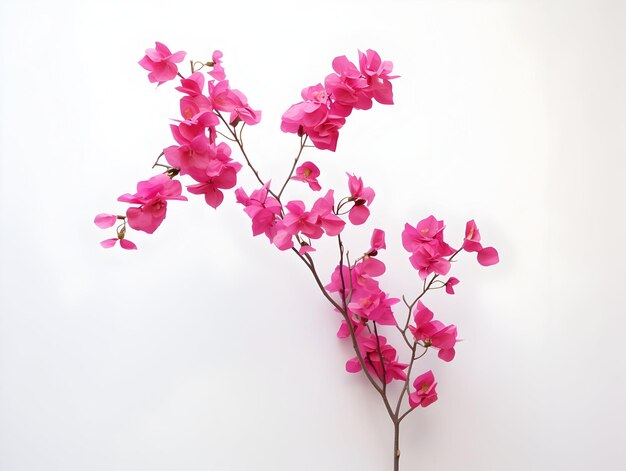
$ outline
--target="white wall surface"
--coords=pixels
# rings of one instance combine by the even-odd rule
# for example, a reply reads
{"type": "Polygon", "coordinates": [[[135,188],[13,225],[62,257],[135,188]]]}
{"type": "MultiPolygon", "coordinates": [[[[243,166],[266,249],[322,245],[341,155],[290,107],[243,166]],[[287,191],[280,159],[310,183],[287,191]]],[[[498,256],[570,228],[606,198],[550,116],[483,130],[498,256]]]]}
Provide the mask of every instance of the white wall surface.
{"type": "MultiPolygon", "coordinates": [[[[306,157],[319,163],[323,181],[345,189],[344,170],[357,173],[378,192],[366,232],[349,228],[344,238],[355,253],[362,249],[373,227],[385,228],[389,239],[383,287],[397,296],[415,293],[417,279],[400,244],[401,228],[432,213],[445,221],[452,244],[462,238],[466,219],[476,218],[486,242],[500,249],[501,265],[482,269],[466,254],[455,267],[458,295],[433,294],[427,302],[444,321],[457,323],[462,339],[456,360],[446,365],[431,354],[417,369],[433,368],[439,382],[439,402],[415,413],[402,425],[403,470],[623,470],[626,459],[626,364],[624,354],[626,83],[626,3],[618,1],[309,2],[119,1],[3,1],[0,5],[0,471],[263,470],[391,470],[391,427],[378,398],[363,378],[343,371],[351,349],[334,336],[338,322],[297,260],[250,236],[249,221],[230,193],[217,212],[195,197],[188,203],[171,202],[167,220],[153,236],[136,235],[137,253],[101,249],[97,242],[110,235],[91,224],[95,213],[124,210],[115,198],[154,173],[149,168],[160,149],[172,143],[167,119],[177,117],[178,95],[169,83],[156,90],[136,63],[156,39],[197,59],[208,59],[213,49],[222,49],[228,77],[264,115],[261,125],[247,129],[247,144],[263,175],[279,180],[286,176],[298,139],[279,132],[280,114],[298,99],[301,88],[322,81],[335,56],[373,48],[395,63],[395,106],[354,113],[342,131],[336,155],[307,148],[306,157]]],[[[329,243],[318,254],[327,274],[336,260],[329,243]]],[[[254,181],[242,171],[241,182],[249,189],[254,181]]]]}

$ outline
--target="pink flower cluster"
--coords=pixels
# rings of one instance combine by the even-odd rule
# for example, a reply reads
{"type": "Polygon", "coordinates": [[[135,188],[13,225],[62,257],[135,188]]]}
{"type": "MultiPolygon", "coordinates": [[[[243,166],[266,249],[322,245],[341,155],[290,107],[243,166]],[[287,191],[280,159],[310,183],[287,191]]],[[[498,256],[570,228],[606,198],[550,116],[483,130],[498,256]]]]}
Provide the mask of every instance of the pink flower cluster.
{"type": "MultiPolygon", "coordinates": [[[[242,187],[235,191],[237,202],[244,206],[244,210],[251,219],[253,236],[265,234],[273,245],[282,250],[290,250],[298,242],[300,254],[313,251],[311,240],[319,239],[325,234],[331,237],[336,236],[342,232],[346,223],[340,216],[341,212],[345,205],[352,204],[348,211],[350,222],[356,225],[363,224],[369,216],[368,205],[373,201],[374,191],[368,187],[364,187],[361,179],[348,174],[348,184],[350,195],[345,197],[335,206],[334,190],[328,190],[324,196],[317,198],[308,210],[306,203],[300,200],[289,201],[283,206],[270,192],[268,183],[248,195],[242,187]]],[[[289,179],[307,183],[312,191],[318,191],[322,188],[317,179],[320,174],[319,169],[311,162],[305,162],[295,170],[296,175],[289,179]]]]}
{"type": "Polygon", "coordinates": [[[157,41],[154,48],[150,48],[146,50],[146,55],[138,62],[142,67],[150,72],[148,76],[150,82],[156,82],[160,85],[165,82],[174,79],[178,73],[178,69],[176,64],[182,62],[187,53],[180,51],[172,54],[168,47],[157,41]]]}
{"type": "Polygon", "coordinates": [[[455,355],[454,347],[457,341],[457,330],[455,325],[445,325],[441,322],[433,319],[434,314],[419,300],[414,319],[415,325],[409,325],[409,329],[413,335],[415,339],[421,341],[427,347],[433,347],[439,351],[438,354],[439,358],[447,362],[451,361],[455,355]]]}
{"type": "Polygon", "coordinates": [[[436,401],[438,398],[437,394],[435,390],[437,385],[432,370],[430,370],[425,373],[416,377],[413,383],[414,389],[416,390],[409,395],[409,403],[411,408],[415,408],[419,406],[426,407],[436,401]]]}
{"type": "Polygon", "coordinates": [[[418,271],[421,278],[425,279],[433,272],[441,275],[445,275],[449,272],[451,265],[446,257],[452,255],[455,251],[444,241],[443,236],[444,225],[442,221],[438,221],[433,215],[417,223],[416,228],[407,223],[402,234],[402,242],[405,249],[412,254],[409,260],[413,266],[418,271]]]}
{"type": "Polygon", "coordinates": [[[117,231],[117,239],[107,239],[100,244],[107,249],[112,247],[118,238],[123,249],[136,249],[136,245],[125,238],[127,224],[133,229],[152,234],[160,225],[166,216],[167,200],[174,200],[187,201],[186,197],[181,195],[182,187],[180,181],[172,180],[169,174],[159,174],[146,181],[138,182],[136,194],[125,194],[119,197],[117,201],[140,205],[128,208],[125,216],[117,216],[110,214],[99,214],[93,222],[100,228],[112,227],[118,219],[124,220],[123,224],[117,231]]]}
{"type": "Polygon", "coordinates": [[[345,118],[350,115],[353,109],[370,110],[373,99],[382,104],[393,104],[393,96],[391,80],[398,76],[390,76],[393,66],[391,61],[382,61],[378,53],[368,49],[366,53],[359,52],[359,67],[348,60],[346,56],[341,56],[334,59],[332,64],[334,73],[327,76],[324,83],[304,88],[301,94],[303,101],[293,105],[283,114],[281,128],[284,132],[295,133],[301,136],[306,134],[317,148],[335,151],[340,129],[345,123],[345,118]]]}
{"type": "MultiPolygon", "coordinates": [[[[364,360],[365,365],[369,372],[373,374],[387,384],[394,380],[406,381],[407,377],[404,371],[408,366],[408,364],[398,362],[396,349],[386,343],[386,337],[372,334],[366,337],[359,337],[359,348],[364,360]]],[[[347,361],[346,366],[347,371],[353,373],[361,371],[360,363],[357,356],[347,361]]]]}
{"type": "Polygon", "coordinates": [[[135,249],[136,245],[125,238],[127,227],[151,234],[158,228],[165,217],[167,208],[167,200],[188,200],[182,193],[182,184],[173,178],[178,175],[191,177],[195,183],[186,186],[189,193],[203,196],[207,204],[216,209],[224,200],[224,190],[235,188],[237,181],[237,174],[243,166],[231,158],[231,148],[225,143],[216,143],[217,127],[223,121],[234,129],[240,122],[250,125],[257,124],[261,118],[261,112],[251,108],[244,94],[230,87],[221,62],[222,52],[215,51],[210,62],[201,65],[213,67],[208,73],[212,79],[207,81],[202,73],[197,71],[185,78],[179,72],[176,64],[182,61],[186,54],[182,51],[173,54],[164,44],[157,42],[155,48],[146,50],[146,55],[138,63],[149,71],[148,79],[159,84],[172,80],[177,76],[181,76],[180,85],[175,89],[183,95],[180,100],[181,119],[173,120],[178,124],[172,124],[170,128],[176,144],[163,149],[162,154],[169,165],[155,164],[169,168],[166,172],[139,183],[135,194],[123,194],[117,201],[140,205],[127,209],[126,216],[100,215],[96,218],[96,224],[102,228],[112,227],[118,218],[124,221],[117,230],[117,239],[109,239],[101,244],[106,247],[112,247],[118,239],[122,248],[135,249]],[[103,216],[114,216],[112,222],[103,216]],[[221,113],[228,114],[226,119],[221,113]]]}

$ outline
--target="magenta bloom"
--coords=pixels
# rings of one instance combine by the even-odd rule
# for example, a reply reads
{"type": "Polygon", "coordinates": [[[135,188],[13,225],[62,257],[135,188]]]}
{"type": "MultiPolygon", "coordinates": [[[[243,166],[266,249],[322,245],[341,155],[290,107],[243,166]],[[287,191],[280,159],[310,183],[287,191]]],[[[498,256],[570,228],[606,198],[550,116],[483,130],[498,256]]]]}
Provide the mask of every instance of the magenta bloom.
{"type": "Polygon", "coordinates": [[[176,64],[181,62],[184,58],[186,54],[183,50],[173,54],[163,43],[156,42],[155,48],[150,48],[146,50],[146,54],[138,63],[145,69],[149,71],[148,77],[150,82],[158,82],[158,85],[175,78],[178,72],[176,64]]]}
{"type": "Polygon", "coordinates": [[[291,178],[292,180],[304,182],[308,184],[313,191],[317,191],[321,190],[321,186],[317,180],[320,174],[319,168],[309,160],[298,167],[295,172],[297,174],[291,178]]]}
{"type": "Polygon", "coordinates": [[[218,50],[215,50],[212,55],[213,68],[211,72],[207,73],[216,80],[221,81],[225,80],[225,72],[223,67],[221,64],[221,59],[223,56],[222,52],[218,50]]]}
{"type": "Polygon", "coordinates": [[[203,176],[192,176],[199,183],[187,186],[187,190],[191,193],[205,196],[205,200],[208,205],[216,209],[223,201],[224,197],[222,189],[229,189],[234,187],[237,182],[237,173],[242,167],[240,163],[232,161],[233,162],[219,163],[218,168],[213,170],[211,166],[208,166],[203,176]]]}
{"type": "Polygon", "coordinates": [[[345,222],[338,216],[333,213],[334,205],[334,190],[329,190],[325,196],[317,199],[312,208],[311,213],[317,216],[318,220],[317,222],[328,236],[335,236],[341,233],[345,226],[345,222]]]}
{"type": "Polygon", "coordinates": [[[465,239],[464,237],[463,249],[468,252],[477,252],[481,250],[482,246],[480,243],[481,238],[479,230],[474,220],[471,220],[466,223],[465,239]]]}
{"type": "Polygon", "coordinates": [[[274,197],[270,196],[268,190],[269,182],[261,188],[253,191],[249,198],[242,188],[237,189],[235,193],[238,203],[244,205],[244,210],[251,219],[253,236],[261,235],[264,232],[271,242],[276,234],[276,229],[275,225],[281,211],[281,205],[274,197]]]}
{"type": "Polygon", "coordinates": [[[351,196],[350,199],[355,202],[349,213],[349,220],[355,225],[360,225],[366,222],[369,216],[370,212],[367,207],[371,204],[375,196],[375,193],[373,189],[369,187],[364,187],[362,179],[348,173],[348,185],[351,196]]]}
{"type": "Polygon", "coordinates": [[[325,88],[320,84],[302,89],[301,95],[304,101],[291,106],[282,116],[281,121],[281,128],[282,132],[299,133],[301,129],[306,134],[308,129],[312,129],[321,124],[326,120],[329,112],[329,100],[325,88]]]}
{"type": "Polygon", "coordinates": [[[446,293],[451,294],[455,294],[454,287],[456,285],[460,282],[459,281],[458,279],[454,277],[450,277],[446,282],[444,286],[445,286],[445,289],[446,293]]]}
{"type": "Polygon", "coordinates": [[[331,74],[326,77],[324,84],[328,93],[332,95],[333,100],[332,109],[337,114],[346,117],[351,114],[353,109],[367,109],[371,108],[372,104],[371,96],[365,91],[368,86],[367,79],[364,78],[358,68],[344,56],[335,57],[332,64],[335,74],[331,74]]]}
{"type": "Polygon", "coordinates": [[[394,65],[389,61],[382,61],[378,53],[368,48],[365,54],[359,51],[359,59],[360,71],[367,79],[368,88],[367,93],[378,102],[382,104],[393,104],[393,96],[391,80],[398,77],[389,75],[392,71],[394,65]]]}
{"type": "Polygon", "coordinates": [[[335,152],[339,135],[339,130],[345,123],[345,118],[338,116],[334,116],[329,114],[323,122],[316,126],[305,130],[306,133],[317,148],[321,150],[329,150],[335,152]]]}
{"type": "MultiPolygon", "coordinates": [[[[378,343],[375,334],[371,334],[367,339],[360,338],[359,347],[367,370],[388,384],[393,380],[406,380],[406,374],[403,370],[407,368],[409,364],[404,364],[397,361],[397,353],[395,348],[386,344],[386,338],[382,336],[378,336],[378,343]],[[384,366],[384,377],[383,374],[383,364],[384,366]]],[[[356,356],[346,362],[346,371],[353,373],[361,371],[361,366],[356,356]]]]}
{"type": "Polygon", "coordinates": [[[477,259],[480,264],[484,266],[488,266],[496,264],[499,262],[499,256],[497,250],[492,247],[488,247],[484,248],[480,242],[481,238],[479,230],[474,220],[469,220],[466,225],[466,232],[463,247],[463,249],[469,252],[477,252],[477,259]]]}
{"type": "Polygon", "coordinates": [[[437,219],[432,215],[418,222],[415,228],[411,226],[407,223],[402,233],[402,242],[404,249],[412,253],[416,252],[419,248],[425,245],[429,245],[442,257],[451,255],[455,251],[443,240],[443,231],[445,227],[444,222],[437,219]]]}
{"type": "Polygon", "coordinates": [[[351,313],[356,314],[361,318],[374,321],[382,325],[397,325],[391,306],[396,304],[401,300],[397,298],[389,298],[387,294],[381,291],[375,294],[371,294],[363,290],[356,290],[352,297],[352,300],[348,306],[351,313]]]}
{"type": "Polygon", "coordinates": [[[249,125],[257,124],[261,119],[261,111],[254,110],[249,106],[245,95],[238,90],[231,89],[227,80],[214,84],[213,80],[209,82],[209,94],[213,108],[216,110],[230,112],[229,123],[235,124],[239,121],[242,121],[249,125]]]}
{"type": "Polygon", "coordinates": [[[289,212],[283,217],[283,222],[288,233],[294,235],[301,233],[306,236],[313,239],[318,239],[322,236],[324,232],[318,220],[317,214],[311,212],[306,210],[304,202],[298,200],[289,202],[284,206],[289,212]]]}
{"type": "Polygon", "coordinates": [[[449,271],[451,267],[451,263],[438,252],[437,249],[430,245],[422,245],[413,253],[409,259],[412,265],[419,273],[420,278],[424,280],[433,272],[442,275],[446,275],[449,271]]]}
{"type": "Polygon", "coordinates": [[[431,369],[429,371],[415,378],[413,385],[416,390],[409,395],[409,402],[411,409],[419,406],[426,407],[436,401],[438,398],[437,394],[435,390],[437,385],[431,369]]]}
{"type": "Polygon", "coordinates": [[[307,134],[315,146],[320,149],[335,151],[338,138],[338,131],[345,123],[344,117],[332,112],[331,105],[327,92],[321,84],[303,89],[301,94],[304,101],[291,106],[283,115],[281,119],[281,128],[282,132],[296,133],[300,135],[307,134]]]}
{"type": "Polygon", "coordinates": [[[433,320],[433,313],[420,300],[414,317],[415,326],[409,324],[409,329],[417,340],[423,341],[427,348],[431,346],[439,350],[438,356],[441,359],[448,362],[454,358],[455,354],[454,347],[457,341],[457,330],[455,325],[445,325],[437,320],[433,320]]]}
{"type": "Polygon", "coordinates": [[[367,254],[372,257],[377,255],[379,250],[386,249],[385,236],[385,232],[380,229],[374,229],[371,238],[370,244],[370,248],[367,254]]]}
{"type": "Polygon", "coordinates": [[[151,234],[156,230],[165,218],[167,206],[167,200],[176,200],[187,201],[186,196],[181,196],[182,186],[180,182],[172,179],[166,174],[161,174],[150,178],[149,180],[139,182],[137,186],[137,192],[133,195],[129,194],[125,194],[119,197],[118,201],[134,204],[140,204],[140,206],[128,208],[126,214],[129,226],[134,229],[143,231],[151,234]]]}

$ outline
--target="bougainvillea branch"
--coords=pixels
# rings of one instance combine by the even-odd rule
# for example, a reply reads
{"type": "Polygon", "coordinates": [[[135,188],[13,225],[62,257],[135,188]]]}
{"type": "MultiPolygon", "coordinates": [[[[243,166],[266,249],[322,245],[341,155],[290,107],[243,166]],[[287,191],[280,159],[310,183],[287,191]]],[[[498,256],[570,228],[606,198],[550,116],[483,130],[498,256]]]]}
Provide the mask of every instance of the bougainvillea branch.
{"type": "Polygon", "coordinates": [[[307,267],[321,293],[339,315],[340,324],[337,337],[350,340],[355,356],[347,360],[345,367],[349,373],[362,373],[380,397],[393,425],[393,470],[400,470],[400,423],[416,408],[429,406],[438,399],[434,374],[430,369],[413,377],[418,360],[434,349],[443,362],[450,362],[456,355],[457,327],[434,319],[434,315],[421,300],[431,290],[443,289],[452,296],[459,279],[448,276],[454,259],[462,252],[475,252],[480,265],[492,265],[500,261],[494,247],[483,247],[478,228],[473,220],[467,222],[464,239],[459,249],[454,249],[444,241],[444,223],[430,215],[413,226],[406,223],[401,241],[423,287],[410,303],[405,295],[396,299],[381,289],[378,278],[387,271],[378,253],[386,248],[385,233],[380,228],[373,231],[368,249],[352,260],[342,238],[342,232],[347,225],[360,226],[369,219],[375,192],[354,174],[347,173],[347,191],[327,189],[325,194],[309,202],[298,200],[285,201],[286,191],[291,181],[306,185],[314,193],[322,190],[319,167],[312,161],[300,162],[305,148],[336,151],[340,131],[353,111],[371,109],[374,103],[393,105],[392,63],[381,59],[376,51],[359,52],[358,66],[342,55],[332,61],[333,72],[321,83],[302,89],[302,101],[289,107],[281,119],[281,131],[299,136],[299,146],[285,180],[274,189],[253,163],[244,144],[243,129],[261,121],[261,112],[252,108],[244,94],[231,88],[221,61],[223,54],[216,50],[207,61],[190,60],[191,72],[186,78],[177,67],[187,54],[182,51],[173,53],[163,44],[157,42],[138,63],[149,72],[148,79],[159,86],[179,77],[181,119],[175,119],[170,128],[175,144],[163,149],[152,166],[165,168],[165,172],[138,183],[136,193],[122,195],[117,200],[132,205],[121,215],[102,213],[95,217],[95,225],[104,229],[115,226],[115,237],[103,240],[100,245],[108,249],[119,243],[123,249],[134,250],[138,247],[126,238],[129,229],[153,234],[166,217],[168,201],[186,201],[181,181],[192,180],[185,187],[190,194],[203,196],[209,206],[219,208],[227,192],[237,186],[237,175],[244,165],[231,158],[231,147],[225,142],[217,142],[218,136],[237,145],[242,158],[260,186],[248,194],[241,186],[232,193],[250,219],[253,236],[264,235],[279,251],[292,251],[307,267]],[[315,260],[316,241],[324,237],[337,238],[337,263],[327,283],[323,282],[315,260]],[[401,356],[382,331],[388,328],[402,339],[406,352],[401,356]],[[405,319],[399,324],[392,308],[402,300],[406,309],[405,319]],[[389,384],[397,382],[401,388],[394,399],[389,384]]]}

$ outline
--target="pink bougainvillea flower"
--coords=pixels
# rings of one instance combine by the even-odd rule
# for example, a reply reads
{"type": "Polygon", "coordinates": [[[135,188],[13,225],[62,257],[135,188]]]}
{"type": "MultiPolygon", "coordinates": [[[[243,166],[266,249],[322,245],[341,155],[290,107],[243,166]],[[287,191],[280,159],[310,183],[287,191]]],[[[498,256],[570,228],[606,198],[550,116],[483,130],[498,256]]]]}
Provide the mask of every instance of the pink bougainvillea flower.
{"type": "Polygon", "coordinates": [[[433,313],[419,300],[414,318],[415,325],[409,325],[409,329],[417,341],[418,340],[424,342],[425,346],[429,347],[433,347],[439,350],[438,357],[445,361],[451,361],[455,355],[454,347],[457,341],[457,331],[456,326],[452,324],[447,326],[439,321],[433,319],[433,313]]]}
{"type": "Polygon", "coordinates": [[[282,220],[277,220],[275,227],[275,234],[271,241],[279,250],[283,251],[288,250],[294,247],[293,238],[293,234],[291,233],[291,229],[286,228],[282,220]]]}
{"type": "Polygon", "coordinates": [[[496,249],[492,247],[488,247],[480,250],[477,255],[477,259],[480,264],[484,266],[490,266],[499,263],[499,257],[498,253],[496,249]]]}
{"type": "Polygon", "coordinates": [[[379,250],[386,249],[385,236],[385,232],[380,229],[374,229],[371,237],[370,246],[368,253],[370,257],[376,256],[379,250]]]}
{"type": "Polygon", "coordinates": [[[175,89],[191,97],[195,97],[203,94],[204,87],[205,83],[205,79],[204,75],[200,72],[193,72],[189,77],[181,79],[181,85],[175,89]]]}
{"type": "Polygon", "coordinates": [[[178,72],[176,64],[181,62],[184,58],[186,54],[183,50],[173,54],[163,43],[156,42],[155,48],[150,48],[146,50],[146,55],[139,61],[139,65],[150,72],[148,76],[150,82],[158,82],[158,85],[175,78],[178,72]]]}
{"type": "MultiPolygon", "coordinates": [[[[377,336],[373,333],[367,338],[360,338],[359,347],[366,367],[369,372],[376,375],[379,379],[384,380],[387,384],[394,380],[406,381],[406,374],[403,370],[407,368],[409,364],[404,364],[397,361],[397,353],[395,348],[390,345],[386,344],[386,338],[382,336],[377,336]]],[[[346,366],[347,371],[353,373],[361,371],[361,366],[357,356],[347,361],[346,366]]]]}
{"type": "Polygon", "coordinates": [[[316,215],[318,219],[317,222],[322,228],[326,234],[332,237],[341,233],[345,226],[345,222],[338,216],[333,213],[334,205],[334,190],[329,190],[325,196],[316,200],[311,210],[311,214],[316,215]]]}
{"type": "Polygon", "coordinates": [[[438,357],[444,361],[449,362],[453,360],[455,356],[455,351],[454,347],[457,341],[457,329],[455,325],[450,325],[446,326],[437,320],[431,322],[431,324],[433,331],[430,335],[429,341],[431,345],[439,350],[438,357]]]}
{"type": "Polygon", "coordinates": [[[193,178],[200,183],[187,186],[187,190],[191,193],[205,196],[205,200],[207,204],[215,209],[223,203],[224,195],[221,189],[229,189],[234,187],[237,182],[237,172],[241,169],[241,165],[237,162],[232,162],[221,165],[219,173],[208,175],[215,172],[206,172],[203,178],[194,176],[193,178]]]}
{"type": "Polygon", "coordinates": [[[391,307],[401,301],[397,298],[389,298],[387,294],[381,291],[377,293],[371,294],[362,290],[356,290],[348,307],[351,313],[356,314],[361,318],[374,321],[382,325],[398,325],[393,313],[391,307]]]}
{"type": "Polygon", "coordinates": [[[115,224],[118,218],[116,215],[108,214],[104,213],[100,213],[95,217],[94,222],[99,228],[103,229],[111,227],[115,224]]]}
{"type": "Polygon", "coordinates": [[[413,253],[409,259],[412,265],[419,273],[420,278],[424,280],[433,272],[442,275],[447,275],[451,267],[451,263],[438,252],[437,249],[430,245],[422,245],[413,253]]]}
{"type": "Polygon", "coordinates": [[[317,215],[314,213],[306,210],[304,202],[298,200],[288,202],[285,206],[288,212],[283,219],[285,229],[289,234],[294,235],[301,233],[306,236],[313,239],[318,239],[323,235],[324,231],[319,223],[317,215]]]}
{"type": "Polygon", "coordinates": [[[301,136],[307,134],[313,143],[318,149],[335,151],[338,138],[338,131],[345,123],[345,117],[332,112],[330,100],[325,88],[320,84],[303,89],[301,95],[304,101],[291,106],[281,117],[281,131],[291,133],[295,133],[301,136]]]}
{"type": "Polygon", "coordinates": [[[334,116],[329,114],[323,122],[311,128],[304,128],[304,132],[308,135],[315,147],[321,150],[329,150],[333,152],[336,150],[339,134],[339,130],[345,123],[345,118],[338,116],[334,116]]]}
{"type": "Polygon", "coordinates": [[[121,247],[126,250],[136,250],[138,246],[131,241],[125,238],[121,238],[116,237],[116,238],[107,239],[100,242],[100,245],[105,248],[111,248],[119,241],[121,247]]]}
{"type": "Polygon", "coordinates": [[[447,256],[453,254],[454,250],[443,240],[443,231],[445,227],[444,222],[437,219],[432,215],[416,223],[416,227],[413,227],[407,223],[402,233],[402,242],[404,249],[412,253],[416,252],[418,248],[424,245],[430,245],[442,256],[447,256]]]}
{"type": "Polygon", "coordinates": [[[304,101],[298,103],[291,106],[281,117],[281,131],[291,133],[298,133],[301,128],[307,129],[311,129],[325,121],[329,112],[329,97],[321,83],[314,86],[307,87],[302,90],[301,95],[304,101]]]}
{"type": "Polygon", "coordinates": [[[359,63],[361,73],[366,77],[368,85],[367,92],[373,99],[382,104],[393,104],[393,94],[391,80],[398,77],[389,75],[393,69],[393,65],[391,61],[382,61],[378,53],[368,48],[365,54],[359,51],[359,63]]]}
{"type": "Polygon", "coordinates": [[[128,224],[134,229],[143,231],[151,234],[156,230],[165,218],[167,206],[167,200],[176,200],[187,201],[186,197],[181,195],[182,190],[182,186],[180,182],[176,180],[172,180],[167,174],[161,174],[150,178],[149,180],[139,182],[137,186],[137,193],[133,194],[125,194],[119,197],[118,201],[134,204],[140,204],[140,206],[128,208],[126,213],[128,224]]]}
{"type": "Polygon", "coordinates": [[[379,259],[371,257],[365,257],[355,265],[352,271],[352,285],[372,293],[379,291],[379,282],[374,278],[381,276],[386,270],[385,264],[379,259]]]}
{"type": "Polygon", "coordinates": [[[436,401],[438,397],[435,389],[437,385],[432,370],[430,370],[425,373],[416,377],[413,383],[413,386],[416,390],[409,395],[409,403],[411,408],[415,408],[419,406],[426,407],[436,401]]]}
{"type": "Polygon", "coordinates": [[[415,312],[414,317],[415,326],[409,324],[409,329],[417,340],[425,340],[427,337],[427,333],[424,329],[432,320],[434,315],[432,311],[425,306],[422,301],[418,301],[417,308],[415,312]]]}
{"type": "Polygon", "coordinates": [[[249,125],[257,124],[261,119],[261,111],[254,110],[249,106],[245,95],[238,90],[231,89],[227,80],[216,83],[209,81],[209,94],[212,105],[215,110],[228,112],[230,113],[229,124],[235,124],[239,121],[242,121],[249,125]]]}
{"type": "Polygon", "coordinates": [[[328,93],[332,95],[333,101],[332,108],[334,113],[346,117],[351,113],[353,109],[369,109],[372,105],[372,101],[365,91],[368,86],[367,79],[364,78],[358,68],[344,56],[335,57],[332,63],[335,74],[331,74],[326,77],[324,84],[328,93]]]}
{"type": "Polygon", "coordinates": [[[225,80],[225,72],[223,67],[221,64],[221,59],[223,56],[222,52],[218,50],[213,52],[212,57],[213,67],[212,71],[207,73],[216,80],[221,81],[225,80]]]}
{"type": "Polygon", "coordinates": [[[317,180],[320,174],[319,168],[313,163],[309,161],[306,161],[295,170],[295,175],[291,178],[292,180],[304,182],[308,184],[313,191],[317,191],[321,190],[321,186],[317,180]]]}
{"type": "Polygon", "coordinates": [[[454,277],[450,277],[445,283],[445,289],[446,293],[451,294],[455,294],[454,287],[456,285],[459,283],[459,279],[458,279],[454,277]]]}
{"type": "Polygon", "coordinates": [[[199,134],[194,136],[194,127],[181,124],[177,126],[171,126],[172,133],[181,146],[171,146],[163,150],[166,159],[171,166],[179,169],[181,175],[189,175],[198,182],[203,183],[207,181],[206,176],[212,177],[220,175],[225,166],[234,167],[238,173],[241,166],[230,158],[231,150],[227,144],[222,142],[217,145],[204,135],[204,128],[200,127],[199,134]]]}
{"type": "Polygon", "coordinates": [[[484,248],[480,242],[481,238],[479,230],[474,220],[467,221],[463,249],[469,252],[477,252],[477,259],[480,264],[484,266],[488,266],[496,264],[499,262],[499,256],[497,250],[492,247],[488,247],[484,248]]]}
{"type": "Polygon", "coordinates": [[[465,239],[464,237],[463,249],[468,252],[477,252],[481,250],[482,246],[480,243],[481,238],[479,230],[474,220],[471,220],[466,223],[465,239]]]}
{"type": "Polygon", "coordinates": [[[353,225],[359,225],[365,223],[369,216],[370,212],[367,207],[371,204],[375,196],[375,193],[373,189],[369,187],[364,187],[362,179],[348,173],[348,185],[351,196],[351,201],[354,201],[354,205],[349,212],[349,219],[353,225]]]}
{"type": "Polygon", "coordinates": [[[271,242],[276,234],[276,223],[277,219],[280,214],[282,206],[275,198],[269,195],[268,189],[270,183],[268,182],[262,188],[253,191],[249,198],[242,188],[237,189],[235,193],[238,203],[244,205],[244,210],[251,219],[253,236],[261,235],[264,232],[271,242]]]}

